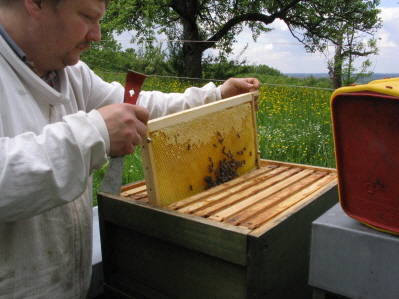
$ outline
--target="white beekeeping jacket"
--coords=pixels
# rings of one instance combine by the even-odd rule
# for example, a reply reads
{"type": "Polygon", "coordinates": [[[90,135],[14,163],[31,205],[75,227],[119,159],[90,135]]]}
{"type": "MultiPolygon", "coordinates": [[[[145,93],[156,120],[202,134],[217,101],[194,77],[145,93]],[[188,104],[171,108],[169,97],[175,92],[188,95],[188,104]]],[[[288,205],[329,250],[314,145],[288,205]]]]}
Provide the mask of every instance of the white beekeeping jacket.
{"type": "MultiPolygon", "coordinates": [[[[0,298],[84,298],[89,286],[91,273],[92,235],[92,216],[91,173],[106,163],[109,138],[105,123],[96,108],[123,101],[124,88],[118,83],[109,84],[101,80],[82,62],[59,71],[59,93],[44,82],[29,69],[0,36],[0,298]]],[[[152,118],[220,99],[220,91],[212,82],[201,88],[190,88],[183,94],[164,94],[156,92],[142,92],[137,103],[151,110],[152,118]]]]}

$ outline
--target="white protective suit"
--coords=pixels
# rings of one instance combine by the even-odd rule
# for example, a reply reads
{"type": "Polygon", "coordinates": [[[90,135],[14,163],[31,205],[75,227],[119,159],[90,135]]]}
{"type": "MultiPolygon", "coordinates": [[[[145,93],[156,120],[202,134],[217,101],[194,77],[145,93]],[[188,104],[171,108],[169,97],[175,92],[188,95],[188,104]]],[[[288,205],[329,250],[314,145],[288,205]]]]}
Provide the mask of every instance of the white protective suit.
{"type": "MultiPolygon", "coordinates": [[[[59,71],[60,93],[49,86],[28,68],[0,36],[0,298],[68,298],[84,298],[90,284],[92,244],[92,216],[91,173],[106,162],[109,137],[103,118],[95,109],[105,105],[123,101],[124,88],[118,83],[109,84],[101,80],[83,62],[59,71]]],[[[137,103],[150,109],[152,118],[220,99],[220,91],[212,82],[201,88],[190,88],[183,94],[164,94],[156,92],[142,92],[137,103]]]]}

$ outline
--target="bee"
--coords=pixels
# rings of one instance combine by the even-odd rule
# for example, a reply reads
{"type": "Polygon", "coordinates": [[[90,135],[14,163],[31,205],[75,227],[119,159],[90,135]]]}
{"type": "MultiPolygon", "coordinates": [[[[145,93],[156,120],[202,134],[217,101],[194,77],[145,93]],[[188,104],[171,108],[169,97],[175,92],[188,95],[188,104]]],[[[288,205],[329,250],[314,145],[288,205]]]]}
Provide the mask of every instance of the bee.
{"type": "Polygon", "coordinates": [[[187,149],[190,150],[191,146],[192,145],[188,144],[187,149]]]}
{"type": "Polygon", "coordinates": [[[209,172],[212,173],[214,172],[214,170],[212,166],[210,164],[209,167],[209,172]]]}
{"type": "Polygon", "coordinates": [[[193,191],[193,186],[191,184],[189,187],[190,191],[193,191]]]}
{"type": "Polygon", "coordinates": [[[215,144],[212,145],[217,148],[218,146],[215,144]]]}
{"type": "Polygon", "coordinates": [[[241,137],[240,134],[237,133],[237,137],[240,138],[241,137]]]}
{"type": "Polygon", "coordinates": [[[222,137],[222,135],[218,130],[217,132],[218,136],[221,137],[222,137]]]}

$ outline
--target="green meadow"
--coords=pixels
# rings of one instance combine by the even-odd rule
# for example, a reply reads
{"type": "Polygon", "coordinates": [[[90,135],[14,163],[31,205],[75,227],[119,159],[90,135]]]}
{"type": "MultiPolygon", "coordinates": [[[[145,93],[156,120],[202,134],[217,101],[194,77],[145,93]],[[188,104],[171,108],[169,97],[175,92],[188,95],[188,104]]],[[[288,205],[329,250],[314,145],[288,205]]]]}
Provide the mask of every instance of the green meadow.
{"type": "MultiPolygon", "coordinates": [[[[328,89],[280,84],[269,84],[263,81],[260,89],[259,106],[257,113],[257,120],[259,147],[261,152],[261,158],[271,160],[326,167],[335,168],[334,149],[330,111],[330,98],[332,90],[328,89]]],[[[182,92],[190,86],[202,86],[210,81],[200,80],[189,80],[172,78],[148,77],[144,84],[143,90],[158,90],[164,92],[182,92]]],[[[126,156],[123,177],[123,185],[144,179],[140,153],[138,148],[132,155],[126,156]]],[[[93,177],[93,186],[94,204],[96,205],[96,195],[99,190],[107,164],[102,169],[94,172],[93,177]]],[[[120,81],[123,85],[125,74],[99,74],[107,81],[120,81]]],[[[217,85],[222,83],[216,81],[217,85]]]]}

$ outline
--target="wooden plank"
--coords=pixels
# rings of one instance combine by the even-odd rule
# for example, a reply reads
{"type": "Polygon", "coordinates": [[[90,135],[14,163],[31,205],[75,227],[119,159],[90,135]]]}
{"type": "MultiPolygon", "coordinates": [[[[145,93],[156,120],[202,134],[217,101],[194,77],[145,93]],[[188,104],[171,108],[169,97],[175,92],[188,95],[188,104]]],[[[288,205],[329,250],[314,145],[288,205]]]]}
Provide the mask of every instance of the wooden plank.
{"type": "Polygon", "coordinates": [[[250,217],[259,213],[263,210],[271,207],[288,197],[289,195],[294,193],[300,190],[309,184],[310,184],[319,179],[321,175],[325,175],[328,173],[312,173],[312,170],[305,170],[300,173],[289,179],[291,182],[286,185],[285,187],[281,188],[276,192],[265,200],[261,200],[243,210],[242,208],[238,214],[234,213],[225,217],[225,222],[229,223],[233,225],[239,225],[245,220],[250,217]]]}
{"type": "Polygon", "coordinates": [[[198,211],[207,207],[212,211],[215,209],[215,206],[211,206],[216,202],[226,204],[223,200],[229,197],[232,200],[237,197],[238,194],[247,194],[241,196],[247,196],[253,192],[253,189],[248,189],[252,187],[258,188],[262,182],[268,181],[268,184],[274,184],[270,180],[270,178],[277,177],[275,176],[284,172],[289,168],[285,167],[279,167],[275,169],[258,176],[254,176],[252,179],[240,180],[239,183],[230,188],[224,184],[223,192],[219,192],[219,193],[212,196],[207,196],[207,194],[203,194],[204,199],[181,209],[178,211],[185,213],[198,213],[197,215],[202,217],[207,214],[207,212],[203,213],[198,211]]]}
{"type": "Polygon", "coordinates": [[[324,210],[328,210],[332,205],[338,202],[337,189],[338,189],[337,184],[338,180],[336,177],[334,180],[327,184],[322,188],[316,191],[303,200],[292,206],[281,213],[278,216],[271,219],[263,224],[258,228],[254,230],[250,233],[255,235],[253,236],[260,236],[279,225],[280,223],[285,221],[288,218],[295,216],[300,213],[302,209],[307,209],[307,206],[312,205],[316,202],[318,202],[318,205],[323,206],[324,210]],[[331,204],[332,202],[336,202],[333,204],[331,204]]]}
{"type": "MultiPolygon", "coordinates": [[[[105,250],[109,253],[106,260],[107,268],[106,282],[121,291],[130,295],[122,298],[150,298],[157,299],[186,298],[190,299],[207,298],[246,298],[246,267],[206,254],[194,249],[189,250],[168,240],[150,237],[144,233],[125,229],[107,223],[110,228],[110,238],[105,250]]],[[[180,230],[177,226],[174,230],[180,230]]],[[[116,297],[105,297],[114,299],[116,297]]],[[[211,243],[212,235],[209,240],[211,243]]]]}
{"type": "MultiPolygon", "coordinates": [[[[224,191],[229,188],[243,183],[244,181],[253,179],[271,171],[280,166],[274,165],[269,165],[263,168],[248,173],[242,176],[225,183],[212,188],[187,198],[179,201],[170,205],[166,206],[166,208],[174,210],[179,210],[186,206],[190,205],[207,197],[212,196],[216,194],[224,191]]],[[[286,170],[289,167],[285,167],[286,170]]]]}
{"type": "Polygon", "coordinates": [[[125,197],[131,199],[138,202],[148,203],[148,198],[147,194],[132,194],[132,195],[125,197]]]}
{"type": "Polygon", "coordinates": [[[276,205],[254,216],[249,218],[243,223],[239,226],[253,230],[259,227],[264,223],[275,217],[289,208],[301,201],[305,199],[310,195],[322,188],[332,181],[336,179],[336,175],[330,174],[325,176],[321,176],[320,179],[296,193],[290,196],[276,205]]]}
{"type": "MultiPolygon", "coordinates": [[[[301,169],[293,168],[295,169],[289,169],[277,175],[269,177],[265,180],[258,184],[253,188],[243,190],[235,193],[229,194],[231,196],[223,198],[217,201],[212,205],[196,212],[194,215],[202,217],[208,217],[217,212],[226,210],[229,207],[233,207],[240,204],[245,201],[250,202],[252,198],[257,198],[256,196],[260,191],[265,189],[270,190],[274,190],[275,188],[267,189],[273,186],[278,185],[280,182],[285,180],[285,179],[294,175],[301,171],[301,169]]],[[[210,218],[214,221],[216,219],[210,218]]]]}
{"type": "Polygon", "coordinates": [[[335,173],[338,171],[336,170],[337,169],[324,167],[309,165],[295,163],[278,161],[263,159],[262,158],[260,162],[261,166],[261,167],[265,167],[269,165],[270,164],[276,164],[281,166],[298,167],[304,169],[311,169],[315,171],[325,171],[333,173],[335,173]]]}
{"type": "Polygon", "coordinates": [[[145,181],[143,180],[139,181],[138,181],[124,185],[121,188],[121,192],[124,192],[128,190],[133,189],[140,186],[145,185],[145,181]]]}
{"type": "Polygon", "coordinates": [[[121,191],[122,191],[120,195],[123,197],[129,197],[130,195],[146,193],[146,187],[145,182],[143,182],[135,186],[128,189],[126,188],[122,188],[121,191]]]}
{"type": "Polygon", "coordinates": [[[302,179],[312,173],[312,170],[303,170],[299,168],[294,168],[289,170],[274,178],[275,181],[270,185],[264,185],[260,184],[257,189],[252,191],[252,193],[245,197],[234,205],[228,207],[226,206],[218,212],[215,213],[209,216],[209,220],[210,219],[217,221],[224,221],[228,218],[233,216],[241,211],[246,210],[253,205],[278,192],[282,189],[288,187],[292,184],[302,179]]]}
{"type": "Polygon", "coordinates": [[[246,246],[247,246],[246,235],[251,232],[250,230],[221,223],[198,217],[172,211],[164,208],[138,202],[125,198],[103,193],[98,193],[98,200],[102,221],[106,221],[125,228],[129,230],[167,241],[180,246],[232,262],[242,265],[247,265],[246,246]]]}
{"type": "Polygon", "coordinates": [[[150,132],[162,129],[167,126],[172,126],[184,122],[215,112],[235,106],[248,102],[251,102],[253,97],[253,93],[247,93],[218,101],[204,105],[185,110],[172,114],[157,118],[148,122],[147,127],[150,132]]]}
{"type": "MultiPolygon", "coordinates": [[[[159,195],[159,190],[155,187],[159,184],[156,175],[154,175],[155,171],[154,158],[154,154],[152,148],[151,142],[143,141],[141,148],[141,152],[143,168],[145,180],[147,188],[147,194],[148,198],[158,199],[159,195]]],[[[147,141],[150,140],[148,129],[146,132],[147,137],[147,141]]]]}

